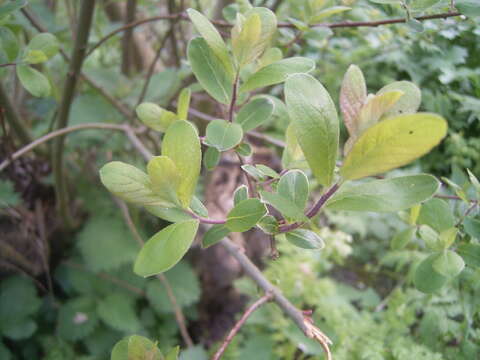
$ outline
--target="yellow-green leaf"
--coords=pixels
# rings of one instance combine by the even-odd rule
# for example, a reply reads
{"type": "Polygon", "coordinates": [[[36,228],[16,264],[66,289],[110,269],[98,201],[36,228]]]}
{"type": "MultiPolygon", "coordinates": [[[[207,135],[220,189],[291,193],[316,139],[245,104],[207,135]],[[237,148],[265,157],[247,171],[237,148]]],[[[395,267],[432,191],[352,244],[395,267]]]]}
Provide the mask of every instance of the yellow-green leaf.
{"type": "Polygon", "coordinates": [[[387,92],[394,91],[399,91],[403,92],[403,96],[401,96],[394,106],[393,106],[383,115],[388,117],[393,116],[404,114],[411,114],[415,113],[418,109],[420,105],[421,101],[421,92],[419,88],[413,83],[408,81],[398,81],[387,85],[382,88],[377,94],[378,95],[383,94],[387,92]]]}
{"type": "Polygon", "coordinates": [[[337,114],[334,103],[326,90],[321,83],[311,76],[307,74],[295,74],[288,78],[285,84],[285,95],[288,111],[294,125],[297,139],[308,163],[315,177],[319,183],[325,186],[329,186],[333,180],[334,170],[337,157],[339,137],[339,126],[337,114]]]}
{"type": "Polygon", "coordinates": [[[249,63],[256,59],[260,54],[255,51],[255,47],[260,38],[261,32],[261,24],[260,15],[253,13],[243,21],[241,20],[241,16],[238,16],[237,23],[232,30],[232,48],[238,65],[241,66],[249,63]]]}
{"type": "Polygon", "coordinates": [[[355,135],[358,136],[362,134],[366,130],[377,123],[379,120],[404,94],[402,91],[389,91],[371,97],[361,109],[359,114],[358,123],[358,128],[355,135]]]}
{"type": "Polygon", "coordinates": [[[343,178],[351,180],[382,173],[405,165],[427,153],[443,139],[447,131],[447,122],[441,116],[429,113],[418,113],[409,115],[402,115],[384,120],[365,131],[356,142],[345,160],[340,172],[343,178]]]}
{"type": "Polygon", "coordinates": [[[166,156],[156,156],[150,160],[147,166],[147,170],[151,183],[151,187],[154,193],[165,200],[165,205],[177,206],[179,203],[177,194],[178,186],[181,181],[178,171],[174,162],[166,156]]]}
{"type": "Polygon", "coordinates": [[[191,92],[190,88],[184,88],[180,93],[180,94],[178,98],[177,111],[177,115],[179,119],[183,120],[187,120],[188,118],[188,112],[190,105],[191,96],[191,92]]]}
{"type": "Polygon", "coordinates": [[[361,69],[355,65],[350,65],[350,66],[344,76],[340,93],[340,108],[342,112],[344,122],[350,135],[355,135],[358,127],[357,124],[357,119],[361,109],[367,98],[367,92],[365,80],[361,69]]]}
{"type": "Polygon", "coordinates": [[[181,203],[184,207],[188,207],[195,190],[201,166],[201,146],[196,128],[189,121],[177,121],[169,127],[163,139],[162,148],[162,154],[170,158],[174,163],[178,171],[180,178],[180,182],[178,186],[177,194],[181,203]]]}
{"type": "Polygon", "coordinates": [[[178,115],[172,112],[164,109],[157,105],[157,104],[146,102],[138,105],[136,109],[136,113],[138,117],[145,125],[154,130],[161,132],[165,132],[172,123],[180,119],[178,115]]]}

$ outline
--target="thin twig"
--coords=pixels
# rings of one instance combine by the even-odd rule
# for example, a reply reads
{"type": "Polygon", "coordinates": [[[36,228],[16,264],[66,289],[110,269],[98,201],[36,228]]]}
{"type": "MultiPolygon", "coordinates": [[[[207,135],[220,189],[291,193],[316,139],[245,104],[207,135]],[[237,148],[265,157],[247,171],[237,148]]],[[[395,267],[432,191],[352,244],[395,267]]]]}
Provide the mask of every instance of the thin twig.
{"type": "MultiPolygon", "coordinates": [[[[191,337],[188,332],[186,324],[185,318],[176,298],[172,288],[168,280],[164,274],[158,274],[156,277],[161,281],[165,288],[170,302],[174,311],[175,317],[181,333],[183,339],[187,347],[192,347],[194,344],[191,337]]],[[[121,211],[125,221],[129,229],[141,248],[144,244],[144,241],[138,231],[132,219],[127,205],[122,201],[115,198],[114,199],[121,211]]]]}
{"type": "Polygon", "coordinates": [[[243,314],[239,320],[234,326],[226,337],[217,351],[212,358],[212,360],[219,360],[222,356],[228,346],[232,341],[235,336],[239,331],[246,321],[253,313],[253,312],[259,308],[264,304],[272,300],[274,296],[270,293],[267,293],[256,301],[249,307],[247,309],[243,314]]]}
{"type": "Polygon", "coordinates": [[[202,223],[207,224],[213,224],[211,225],[220,224],[225,224],[226,222],[226,220],[221,219],[221,220],[206,218],[200,216],[196,214],[192,211],[186,211],[189,215],[198,220],[202,223]]]}
{"type": "MultiPolygon", "coordinates": [[[[75,41],[68,73],[63,90],[63,96],[58,109],[57,130],[61,129],[67,126],[69,117],[70,109],[75,93],[76,86],[80,75],[92,22],[95,6],[95,0],[83,0],[77,30],[77,37],[75,41]]],[[[52,164],[55,183],[56,200],[58,205],[58,209],[65,222],[66,227],[72,226],[73,222],[68,205],[68,194],[65,175],[63,169],[64,140],[64,136],[59,136],[55,141],[52,151],[52,164]]]]}

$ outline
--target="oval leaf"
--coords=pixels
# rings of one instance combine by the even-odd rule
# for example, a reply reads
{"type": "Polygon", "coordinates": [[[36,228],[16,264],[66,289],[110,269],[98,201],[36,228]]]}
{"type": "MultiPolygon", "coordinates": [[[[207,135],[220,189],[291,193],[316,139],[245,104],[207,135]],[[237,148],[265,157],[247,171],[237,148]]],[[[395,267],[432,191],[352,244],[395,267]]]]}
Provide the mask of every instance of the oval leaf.
{"type": "Polygon", "coordinates": [[[414,280],[415,287],[419,290],[425,293],[433,293],[441,288],[447,282],[447,278],[439,274],[433,267],[433,262],[437,259],[439,255],[438,253],[434,253],[422,261],[417,267],[415,271],[414,280]]]}
{"type": "Polygon", "coordinates": [[[251,198],[240,202],[228,213],[227,217],[226,226],[230,231],[235,232],[243,232],[247,231],[256,225],[259,220],[266,214],[266,209],[264,204],[260,202],[260,200],[251,198]]]}
{"type": "Polygon", "coordinates": [[[188,208],[196,186],[201,167],[202,154],[201,153],[201,145],[196,128],[190,123],[186,121],[176,121],[168,129],[163,139],[162,148],[162,154],[170,158],[174,163],[178,171],[180,178],[180,182],[178,186],[177,194],[183,206],[188,208]]]}
{"type": "Polygon", "coordinates": [[[16,68],[17,75],[24,88],[32,95],[38,97],[46,97],[50,95],[51,91],[51,87],[48,79],[43,74],[36,70],[28,66],[24,65],[18,65],[16,68]]]}
{"type": "Polygon", "coordinates": [[[446,277],[454,277],[460,274],[464,268],[465,264],[461,256],[450,250],[445,250],[442,254],[435,259],[432,264],[433,268],[440,274],[446,277]]]}
{"type": "Polygon", "coordinates": [[[220,160],[221,154],[217,148],[213,147],[208,147],[204,155],[204,165],[207,169],[208,170],[213,170],[218,164],[220,160]]]}
{"type": "Polygon", "coordinates": [[[233,85],[233,81],[228,71],[218,57],[213,52],[203,38],[195,38],[190,41],[187,51],[188,58],[195,76],[203,88],[217,101],[224,104],[229,104],[231,100],[233,85]]]}
{"type": "Polygon", "coordinates": [[[272,85],[284,82],[288,76],[297,73],[307,73],[311,71],[315,68],[315,62],[310,59],[302,57],[292,57],[275,62],[262,68],[250,76],[240,88],[240,92],[247,92],[255,89],[272,85]]]}
{"type": "Polygon", "coordinates": [[[231,123],[226,121],[217,119],[210,122],[207,127],[206,132],[206,142],[211,146],[215,148],[220,151],[225,151],[233,148],[240,143],[243,137],[243,133],[242,128],[239,124],[235,123],[231,123]]]}
{"type": "Polygon", "coordinates": [[[180,118],[174,113],[170,111],[164,109],[157,105],[157,104],[146,102],[141,104],[136,107],[136,113],[139,119],[147,126],[152,129],[156,131],[165,132],[171,124],[180,118]]]}
{"type": "Polygon", "coordinates": [[[385,172],[409,163],[427,153],[443,139],[447,131],[447,123],[443,118],[437,115],[428,113],[419,113],[410,115],[402,115],[384,120],[365,131],[356,142],[345,160],[340,172],[344,179],[352,180],[385,172]]]}
{"type": "Polygon", "coordinates": [[[358,126],[357,121],[360,111],[367,98],[367,90],[365,80],[361,69],[355,65],[350,65],[350,66],[344,76],[340,92],[340,108],[342,112],[345,125],[350,135],[352,136],[356,134],[358,126]]]}
{"type": "Polygon", "coordinates": [[[212,226],[204,235],[202,241],[202,246],[203,248],[207,248],[219,242],[220,241],[230,233],[230,230],[224,225],[217,224],[217,225],[212,226]]]}
{"type": "Polygon", "coordinates": [[[363,184],[351,186],[345,186],[335,193],[332,198],[328,201],[327,206],[331,209],[338,210],[361,211],[390,212],[394,212],[407,209],[416,204],[432,197],[438,189],[440,184],[434,176],[422,174],[418,175],[406,176],[389,179],[374,180],[363,184]]]}
{"type": "Polygon", "coordinates": [[[421,100],[421,92],[419,88],[413,83],[408,81],[398,81],[387,85],[380,90],[377,94],[378,95],[393,91],[400,91],[404,93],[399,99],[384,115],[389,117],[404,114],[412,114],[416,112],[420,106],[421,100]]]}
{"type": "Polygon", "coordinates": [[[162,273],[173,267],[177,263],[181,260],[190,247],[195,237],[199,224],[199,220],[190,220],[173,224],[166,227],[149,239],[142,248],[139,253],[134,266],[134,272],[139,275],[145,277],[162,273]]]}
{"type": "Polygon", "coordinates": [[[308,221],[307,217],[304,215],[303,208],[298,207],[291,199],[283,196],[277,193],[272,193],[265,191],[260,191],[259,193],[264,201],[272,206],[279,211],[282,215],[288,219],[296,221],[308,221]]]}
{"type": "Polygon", "coordinates": [[[180,205],[177,197],[178,186],[181,181],[179,173],[173,161],[166,156],[156,156],[150,160],[147,166],[147,170],[151,183],[151,188],[153,192],[165,201],[165,205],[175,206],[180,205]]]}
{"type": "Polygon", "coordinates": [[[34,36],[30,41],[26,48],[27,51],[41,51],[46,57],[46,61],[52,57],[58,53],[59,49],[59,42],[57,38],[53,34],[47,33],[41,33],[34,36]]]}
{"type": "Polygon", "coordinates": [[[277,189],[278,194],[292,201],[298,208],[303,210],[306,205],[309,193],[309,185],[307,176],[300,170],[290,170],[280,178],[277,189]]]}
{"type": "Polygon", "coordinates": [[[320,184],[328,186],[332,183],[337,156],[339,137],[339,126],[337,114],[334,103],[325,88],[316,79],[309,75],[305,74],[295,74],[288,78],[285,84],[285,96],[289,114],[295,127],[295,131],[298,142],[313,173],[320,184]]]}
{"type": "Polygon", "coordinates": [[[410,227],[395,235],[391,243],[391,248],[394,250],[401,250],[407,246],[409,242],[411,242],[417,231],[416,227],[410,227]]]}
{"type": "Polygon", "coordinates": [[[292,231],[285,234],[286,239],[291,243],[296,246],[304,249],[315,250],[320,250],[324,248],[325,244],[323,240],[319,235],[314,232],[310,230],[302,229],[297,229],[292,231]]]}
{"type": "Polygon", "coordinates": [[[242,107],[235,119],[236,123],[240,124],[244,132],[250,131],[259,126],[263,123],[269,119],[273,112],[274,108],[273,101],[267,98],[263,97],[264,98],[258,98],[251,101],[249,103],[242,107]]]}

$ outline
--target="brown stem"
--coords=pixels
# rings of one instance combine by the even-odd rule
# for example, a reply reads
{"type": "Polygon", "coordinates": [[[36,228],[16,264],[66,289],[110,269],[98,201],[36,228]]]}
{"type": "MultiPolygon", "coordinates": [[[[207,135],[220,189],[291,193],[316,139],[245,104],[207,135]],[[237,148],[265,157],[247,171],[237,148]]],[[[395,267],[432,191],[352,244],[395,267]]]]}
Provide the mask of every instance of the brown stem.
{"type": "Polygon", "coordinates": [[[249,307],[247,309],[236,324],[234,326],[226,337],[217,351],[212,358],[212,360],[219,360],[222,356],[228,346],[244,324],[248,318],[252,315],[254,311],[261,307],[264,304],[272,300],[273,296],[271,293],[268,293],[260,298],[249,307]]]}
{"type": "MultiPolygon", "coordinates": [[[[77,30],[77,37],[75,41],[68,73],[63,90],[63,96],[58,109],[57,131],[67,126],[68,122],[70,109],[75,93],[76,86],[79,78],[86,50],[94,12],[95,4],[95,0],[83,0],[77,30]]],[[[55,141],[53,148],[52,164],[55,182],[56,197],[58,204],[58,209],[65,222],[65,226],[71,227],[73,224],[68,205],[68,195],[63,167],[64,141],[64,136],[59,136],[55,141]]]]}
{"type": "MultiPolygon", "coordinates": [[[[122,60],[121,69],[123,74],[127,76],[131,74],[133,54],[132,50],[133,48],[133,28],[128,28],[124,33],[122,41],[122,60]]],[[[125,16],[125,24],[129,24],[135,21],[137,2],[136,0],[127,0],[125,16]]]]}

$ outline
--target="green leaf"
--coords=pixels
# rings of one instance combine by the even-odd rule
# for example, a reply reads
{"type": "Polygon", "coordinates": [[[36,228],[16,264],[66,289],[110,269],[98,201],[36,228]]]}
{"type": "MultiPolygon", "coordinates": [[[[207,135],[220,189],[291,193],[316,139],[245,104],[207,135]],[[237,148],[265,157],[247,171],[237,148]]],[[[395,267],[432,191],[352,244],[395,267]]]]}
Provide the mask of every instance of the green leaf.
{"type": "Polygon", "coordinates": [[[19,193],[15,192],[14,185],[11,181],[7,180],[0,180],[0,209],[5,207],[14,206],[18,205],[21,201],[21,198],[19,193]]]}
{"type": "Polygon", "coordinates": [[[131,298],[119,293],[112,293],[98,303],[98,315],[102,321],[112,328],[120,331],[133,333],[139,331],[141,328],[141,324],[135,310],[134,303],[131,298]]]}
{"type": "Polygon", "coordinates": [[[307,176],[300,170],[290,170],[280,178],[277,189],[278,194],[290,200],[296,205],[298,209],[304,209],[306,205],[308,199],[309,191],[309,185],[307,176]]]}
{"type": "MultiPolygon", "coordinates": [[[[200,300],[201,292],[199,279],[193,268],[186,261],[182,261],[164,274],[168,281],[172,291],[177,301],[178,306],[185,308],[193,305],[200,300]]],[[[155,278],[148,282],[146,290],[146,294],[151,306],[159,315],[170,314],[174,314],[175,310],[172,305],[165,287],[162,282],[155,278]]]]}
{"type": "Polygon", "coordinates": [[[296,221],[306,221],[308,220],[304,214],[303,208],[298,207],[296,203],[289,197],[282,196],[282,195],[277,193],[273,193],[261,190],[259,192],[263,200],[274,207],[276,209],[284,216],[289,219],[296,221]]]}
{"type": "Polygon", "coordinates": [[[204,15],[199,12],[191,8],[186,11],[191,20],[195,28],[205,40],[206,42],[213,52],[220,60],[223,64],[232,81],[234,80],[234,71],[232,61],[226,45],[217,29],[204,15]]]}
{"type": "Polygon", "coordinates": [[[437,115],[428,113],[420,113],[409,115],[402,115],[384,120],[365,131],[355,143],[345,160],[340,172],[343,178],[352,180],[385,172],[407,164],[427,153],[443,139],[447,131],[447,123],[443,118],[437,115]]]}
{"type": "Polygon", "coordinates": [[[202,217],[209,217],[208,210],[202,202],[195,196],[193,196],[190,206],[191,210],[196,214],[202,217]]]}
{"type": "Polygon", "coordinates": [[[233,53],[237,63],[240,68],[246,64],[253,62],[260,54],[254,45],[259,41],[261,34],[261,22],[259,14],[251,14],[250,16],[245,18],[240,15],[237,15],[237,21],[231,32],[232,46],[233,53]]]}
{"type": "Polygon", "coordinates": [[[465,232],[473,238],[480,240],[480,220],[474,218],[468,217],[463,220],[463,225],[465,232]]]}
{"type": "Polygon", "coordinates": [[[136,257],[138,250],[138,246],[121,218],[103,215],[92,217],[86,224],[78,234],[76,238],[76,243],[79,248],[81,253],[88,268],[94,271],[99,271],[115,269],[124,264],[132,262],[136,257]]]}
{"type": "Polygon", "coordinates": [[[190,247],[195,237],[199,224],[198,220],[190,220],[169,225],[151,237],[143,247],[138,255],[134,268],[134,272],[139,275],[146,277],[164,272],[171,268],[181,260],[190,247]]]}
{"type": "Polygon", "coordinates": [[[177,346],[173,348],[166,354],[165,359],[166,360],[178,360],[179,350],[180,352],[180,348],[181,347],[177,346]]]}
{"type": "Polygon", "coordinates": [[[335,106],[330,96],[326,90],[316,79],[309,75],[305,74],[295,74],[288,78],[285,84],[285,93],[287,108],[295,128],[297,140],[314,175],[320,184],[328,186],[332,183],[337,156],[339,137],[339,124],[335,106]]]}
{"type": "Polygon", "coordinates": [[[428,225],[440,233],[441,232],[455,226],[455,220],[453,216],[452,211],[448,203],[441,199],[433,198],[422,204],[417,222],[419,224],[424,224],[428,225]]]}
{"type": "Polygon", "coordinates": [[[8,60],[12,62],[16,60],[19,50],[19,43],[15,35],[9,28],[0,25],[0,48],[3,48],[8,58],[8,60]]]}
{"type": "Polygon", "coordinates": [[[430,175],[421,174],[388,179],[374,180],[358,185],[354,185],[348,184],[341,187],[330,199],[326,204],[330,209],[337,210],[360,211],[393,212],[407,209],[418,203],[426,200],[432,197],[436,192],[440,185],[436,178],[430,175]]]}
{"type": "Polygon", "coordinates": [[[75,341],[83,339],[92,333],[98,324],[98,317],[94,301],[88,297],[82,297],[80,298],[72,299],[60,307],[58,315],[57,333],[62,338],[69,341],[75,341]]]}
{"type": "Polygon", "coordinates": [[[155,216],[170,222],[179,222],[191,219],[191,216],[186,213],[182,208],[178,207],[173,207],[167,208],[160,206],[154,205],[156,206],[145,206],[145,209],[150,213],[155,216]]]}
{"type": "Polygon", "coordinates": [[[235,119],[235,122],[241,125],[243,132],[246,132],[252,130],[268,120],[272,114],[274,109],[274,104],[270,99],[266,98],[256,98],[248,103],[248,104],[242,107],[235,119]]]}
{"type": "Polygon", "coordinates": [[[278,228],[279,226],[278,222],[274,217],[270,215],[266,215],[259,221],[257,225],[264,233],[272,235],[278,232],[278,228]]]}
{"type": "Polygon", "coordinates": [[[377,92],[377,96],[388,92],[395,91],[400,91],[404,93],[400,98],[384,115],[385,117],[395,116],[403,114],[412,114],[416,112],[420,106],[421,102],[421,92],[419,88],[413,83],[408,81],[398,81],[387,85],[377,92]]]}
{"type": "Polygon", "coordinates": [[[37,50],[28,50],[22,60],[24,63],[31,64],[37,64],[42,63],[48,60],[47,56],[41,51],[37,50]]]}
{"type": "Polygon", "coordinates": [[[187,51],[188,58],[192,68],[192,70],[200,84],[214,99],[223,104],[229,104],[231,100],[233,85],[233,81],[230,74],[218,57],[213,52],[203,38],[194,38],[189,43],[187,51]]]}
{"type": "Polygon", "coordinates": [[[133,166],[119,161],[114,161],[106,164],[99,170],[101,182],[108,190],[118,197],[128,202],[139,204],[149,204],[151,205],[163,203],[162,199],[152,191],[150,179],[147,174],[133,166]]]}
{"type": "Polygon", "coordinates": [[[190,105],[191,96],[191,92],[190,88],[184,88],[180,93],[178,100],[177,109],[177,115],[179,119],[183,120],[187,120],[188,118],[188,112],[190,105]]]}
{"type": "Polygon", "coordinates": [[[164,358],[161,352],[157,347],[156,343],[144,337],[136,335],[133,335],[128,338],[127,354],[125,358],[121,357],[117,359],[113,359],[113,355],[111,360],[163,360],[164,358]]]}
{"type": "Polygon", "coordinates": [[[475,0],[456,0],[455,3],[455,7],[463,14],[469,16],[480,16],[480,4],[475,0]]]}
{"type": "Polygon", "coordinates": [[[136,113],[138,117],[145,125],[154,130],[161,132],[165,132],[171,124],[179,119],[178,115],[170,111],[164,109],[154,103],[144,102],[136,107],[136,113]]]}
{"type": "Polygon", "coordinates": [[[471,183],[475,189],[478,195],[479,194],[480,196],[480,182],[476,176],[468,169],[467,170],[467,174],[468,172],[469,179],[471,183]]]}
{"type": "Polygon", "coordinates": [[[411,242],[417,231],[416,227],[410,227],[396,234],[393,238],[391,242],[391,246],[392,250],[401,250],[403,249],[411,242]]]}
{"type": "Polygon", "coordinates": [[[411,29],[417,32],[422,32],[424,31],[424,27],[421,21],[418,20],[414,18],[411,18],[407,20],[406,23],[411,29]]]}
{"type": "Polygon", "coordinates": [[[294,124],[290,124],[287,128],[285,133],[286,139],[286,146],[283,153],[282,158],[282,166],[287,169],[300,167],[302,168],[307,167],[302,149],[298,143],[297,138],[295,134],[294,124]]]}
{"type": "Polygon", "coordinates": [[[16,68],[17,75],[24,88],[31,94],[36,97],[46,97],[50,95],[51,91],[51,87],[48,79],[43,74],[27,65],[17,65],[16,68]]]}
{"type": "Polygon", "coordinates": [[[380,94],[368,97],[366,102],[361,109],[359,114],[357,127],[355,135],[358,136],[362,134],[366,130],[377,123],[383,115],[397,103],[399,99],[403,96],[404,92],[393,90],[395,91],[390,91],[380,94]]]}
{"type": "Polygon", "coordinates": [[[227,220],[225,225],[230,231],[235,232],[243,232],[247,231],[256,225],[259,220],[266,214],[266,209],[264,204],[260,200],[251,198],[240,202],[229,212],[227,216],[227,220]]]}
{"type": "Polygon", "coordinates": [[[340,94],[340,108],[342,112],[344,122],[351,137],[357,133],[358,125],[357,123],[361,108],[365,104],[367,97],[367,90],[365,80],[361,69],[355,65],[350,65],[350,66],[344,76],[342,83],[340,94]]]}
{"type": "Polygon", "coordinates": [[[14,0],[0,6],[0,19],[9,14],[20,9],[28,4],[28,0],[14,0]]]}
{"type": "Polygon", "coordinates": [[[427,225],[421,225],[419,228],[418,232],[420,236],[424,241],[427,247],[432,250],[442,250],[442,247],[439,241],[439,235],[434,229],[427,225]]]}
{"type": "Polygon", "coordinates": [[[221,224],[216,224],[218,225],[213,225],[204,235],[202,241],[202,246],[203,248],[207,248],[217,243],[227,236],[230,232],[230,231],[226,226],[221,224]]]}
{"type": "Polygon", "coordinates": [[[235,149],[236,152],[240,155],[246,157],[251,155],[253,151],[250,145],[246,143],[240,143],[235,149]]]}
{"type": "Polygon", "coordinates": [[[296,246],[304,249],[315,250],[320,250],[324,248],[325,244],[323,240],[319,235],[314,232],[310,230],[304,229],[297,229],[290,232],[285,233],[285,238],[291,243],[296,246]]]}
{"type": "Polygon", "coordinates": [[[401,4],[401,0],[368,0],[371,2],[379,4],[401,4]]]}
{"type": "Polygon", "coordinates": [[[236,205],[240,202],[244,200],[248,199],[249,196],[248,191],[248,187],[245,185],[241,185],[235,190],[234,195],[234,205],[236,205]]]}
{"type": "Polygon", "coordinates": [[[457,248],[457,252],[462,256],[467,265],[476,268],[480,268],[480,244],[470,243],[466,244],[462,244],[457,248]]]}
{"type": "Polygon", "coordinates": [[[439,236],[440,241],[444,249],[447,249],[454,243],[458,233],[458,228],[454,227],[445,230],[440,233],[439,236]]]}
{"type": "Polygon", "coordinates": [[[233,148],[241,142],[243,137],[243,133],[242,128],[239,124],[235,123],[231,123],[223,120],[218,119],[210,122],[209,123],[206,130],[206,143],[210,146],[216,147],[218,151],[225,151],[233,148]]]}
{"type": "Polygon", "coordinates": [[[274,178],[276,179],[280,177],[278,173],[276,171],[269,167],[265,165],[261,164],[257,164],[255,167],[266,177],[274,178]]]}
{"type": "Polygon", "coordinates": [[[433,293],[443,287],[447,281],[447,278],[438,273],[433,267],[433,264],[438,257],[439,257],[439,253],[434,253],[422,261],[417,267],[415,271],[414,280],[414,284],[417,289],[425,293],[433,293]]]}
{"type": "Polygon", "coordinates": [[[204,155],[204,160],[203,158],[204,165],[207,169],[208,170],[212,170],[217,166],[219,162],[221,157],[221,153],[217,148],[212,146],[213,147],[208,147],[204,155]]]}
{"type": "Polygon", "coordinates": [[[258,88],[264,87],[284,82],[290,75],[298,73],[310,73],[315,67],[315,62],[310,59],[302,57],[292,57],[275,62],[262,68],[250,76],[240,88],[240,92],[248,92],[258,88]]]}
{"type": "Polygon", "coordinates": [[[454,277],[460,274],[464,268],[465,264],[461,256],[450,250],[445,250],[433,261],[432,266],[439,274],[448,277],[454,277]]]}
{"type": "Polygon", "coordinates": [[[258,180],[264,180],[266,175],[254,166],[250,164],[246,164],[241,166],[242,170],[243,170],[252,177],[258,180]]]}
{"type": "Polygon", "coordinates": [[[40,51],[46,56],[46,60],[50,59],[58,53],[60,45],[58,39],[54,35],[49,33],[44,32],[34,36],[30,41],[26,48],[27,51],[40,51]]]}
{"type": "Polygon", "coordinates": [[[334,6],[323,10],[317,13],[309,19],[309,24],[312,24],[317,23],[321,21],[325,18],[329,17],[335,14],[341,13],[352,9],[350,7],[342,6],[334,6]]]}
{"type": "Polygon", "coordinates": [[[196,128],[189,121],[177,121],[170,126],[164,136],[162,146],[162,154],[170,158],[176,166],[181,180],[178,186],[177,194],[183,207],[188,207],[195,190],[201,167],[202,158],[200,142],[196,128]]]}
{"type": "Polygon", "coordinates": [[[129,337],[123,339],[116,343],[112,350],[110,360],[129,360],[128,357],[128,351],[129,337]]]}
{"type": "Polygon", "coordinates": [[[180,205],[177,194],[178,188],[181,181],[179,173],[174,162],[166,156],[157,156],[148,161],[147,170],[151,183],[151,190],[165,202],[160,205],[167,207],[180,205]]]}

